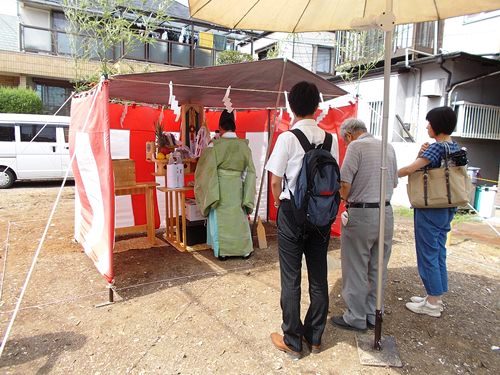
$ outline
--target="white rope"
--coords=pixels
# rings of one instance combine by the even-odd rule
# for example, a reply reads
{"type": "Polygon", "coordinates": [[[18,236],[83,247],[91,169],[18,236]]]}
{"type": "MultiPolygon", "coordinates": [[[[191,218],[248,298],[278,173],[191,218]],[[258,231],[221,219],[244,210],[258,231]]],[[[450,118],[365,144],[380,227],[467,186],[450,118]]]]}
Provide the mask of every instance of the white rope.
{"type": "MultiPolygon", "coordinates": [[[[70,169],[77,153],[74,153],[67,167],[65,175],[49,216],[48,220],[36,251],[35,252],[31,265],[22,288],[12,316],[4,336],[0,349],[0,358],[1,358],[15,320],[19,311],[25,293],[35,267],[36,263],[50,226],[53,217],[62,194],[63,188],[68,177],[70,169]]],[[[82,131],[85,130],[97,97],[97,93],[102,87],[103,81],[102,78],[95,90],[93,100],[83,126],[82,131]]]]}
{"type": "MultiPolygon", "coordinates": [[[[253,92],[260,93],[265,93],[282,94],[284,91],[268,90],[255,89],[239,88],[231,87],[231,91],[253,92]]],[[[154,85],[167,86],[170,84],[163,82],[158,82],[143,80],[136,80],[120,78],[121,79],[115,79],[116,82],[121,82],[142,83],[154,85]]],[[[173,86],[192,88],[212,89],[221,90],[227,90],[227,87],[210,86],[173,83],[173,86]]],[[[344,95],[331,95],[327,94],[323,97],[329,97],[333,98],[342,96],[344,95]]],[[[113,77],[110,78],[113,80],[113,77]]]]}
{"type": "Polygon", "coordinates": [[[473,210],[476,215],[480,218],[482,222],[484,222],[495,232],[497,236],[500,236],[500,234],[493,225],[489,223],[489,222],[479,215],[479,212],[469,203],[468,202],[468,207],[473,210]]]}
{"type": "Polygon", "coordinates": [[[2,301],[3,295],[3,288],[6,270],[8,252],[11,222],[9,221],[8,223],[7,232],[4,249],[4,253],[3,256],[4,258],[2,274],[0,285],[0,302],[2,301]]]}
{"type": "MultiPolygon", "coordinates": [[[[148,282],[131,285],[119,288],[113,288],[117,292],[129,289],[161,283],[165,283],[178,281],[186,279],[197,278],[207,276],[212,276],[225,275],[233,272],[237,272],[256,268],[253,266],[241,266],[243,267],[238,267],[216,271],[209,271],[201,273],[164,279],[148,282]]],[[[20,310],[39,309],[47,306],[76,301],[97,295],[107,293],[107,291],[101,291],[93,293],[49,302],[41,304],[33,305],[24,307],[20,310]]],[[[277,268],[273,265],[265,265],[257,269],[264,270],[270,268],[277,268]]],[[[4,311],[0,312],[0,315],[10,313],[15,310],[8,311],[4,311]]]]}

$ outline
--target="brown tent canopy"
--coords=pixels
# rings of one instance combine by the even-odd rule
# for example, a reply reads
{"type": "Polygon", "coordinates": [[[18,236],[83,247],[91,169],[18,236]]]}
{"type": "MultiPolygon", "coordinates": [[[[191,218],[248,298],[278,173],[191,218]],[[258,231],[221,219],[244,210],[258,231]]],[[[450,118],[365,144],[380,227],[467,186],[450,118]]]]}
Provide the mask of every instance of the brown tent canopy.
{"type": "MultiPolygon", "coordinates": [[[[224,107],[222,100],[228,86],[231,86],[230,98],[234,108],[275,108],[278,93],[285,91],[289,92],[293,85],[301,81],[314,82],[326,101],[346,94],[346,92],[328,81],[289,60],[279,59],[271,59],[252,62],[172,71],[112,76],[110,84],[110,98],[146,103],[167,105],[169,98],[169,81],[173,82],[173,93],[180,104],[201,104],[207,107],[224,107]]],[[[279,95],[279,107],[285,107],[285,100],[284,95],[279,95]]]]}

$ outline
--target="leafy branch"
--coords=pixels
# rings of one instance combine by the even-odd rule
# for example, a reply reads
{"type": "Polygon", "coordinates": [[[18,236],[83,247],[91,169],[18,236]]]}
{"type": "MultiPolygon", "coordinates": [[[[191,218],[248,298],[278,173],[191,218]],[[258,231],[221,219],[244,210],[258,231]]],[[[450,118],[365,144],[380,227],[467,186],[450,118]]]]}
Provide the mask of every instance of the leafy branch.
{"type": "Polygon", "coordinates": [[[70,43],[78,82],[82,79],[79,75],[82,63],[92,59],[100,62],[100,71],[95,74],[114,74],[113,64],[122,60],[128,52],[132,51],[136,48],[144,48],[144,44],[154,44],[156,41],[154,36],[156,31],[170,20],[166,12],[172,0],[63,0],[62,6],[69,24],[67,31],[70,37],[70,43]]]}

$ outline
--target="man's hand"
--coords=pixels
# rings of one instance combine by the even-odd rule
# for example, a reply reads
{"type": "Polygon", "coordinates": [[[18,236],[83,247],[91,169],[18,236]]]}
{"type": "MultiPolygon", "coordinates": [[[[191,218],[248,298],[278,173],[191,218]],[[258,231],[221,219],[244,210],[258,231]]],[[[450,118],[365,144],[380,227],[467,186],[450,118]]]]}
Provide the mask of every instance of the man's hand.
{"type": "Polygon", "coordinates": [[[282,178],[275,175],[271,173],[271,188],[274,200],[274,205],[277,209],[280,205],[280,201],[279,197],[281,193],[282,189],[282,178]]]}

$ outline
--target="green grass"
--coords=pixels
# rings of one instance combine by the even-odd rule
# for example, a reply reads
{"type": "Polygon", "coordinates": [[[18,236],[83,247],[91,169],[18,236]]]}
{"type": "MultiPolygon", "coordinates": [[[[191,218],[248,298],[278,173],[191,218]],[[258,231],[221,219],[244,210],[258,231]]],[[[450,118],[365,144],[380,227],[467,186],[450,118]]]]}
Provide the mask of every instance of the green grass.
{"type": "MultiPolygon", "coordinates": [[[[479,217],[473,213],[464,212],[458,211],[454,218],[453,224],[458,224],[467,222],[471,222],[480,221],[479,217]]],[[[394,214],[396,217],[413,218],[413,210],[409,208],[400,206],[396,206],[394,209],[394,214]]]]}
{"type": "Polygon", "coordinates": [[[413,217],[413,210],[409,208],[400,206],[397,206],[393,208],[394,215],[398,217],[404,217],[409,218],[413,217]]]}
{"type": "Polygon", "coordinates": [[[468,222],[474,222],[481,221],[481,217],[480,219],[476,214],[472,213],[462,212],[459,211],[455,216],[452,222],[454,225],[457,224],[468,222]]]}

